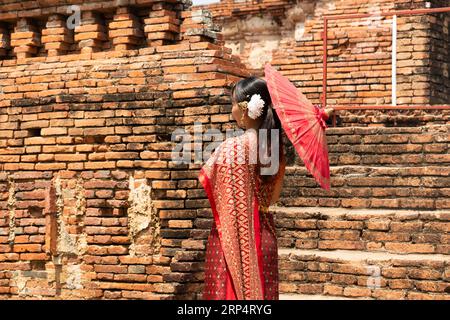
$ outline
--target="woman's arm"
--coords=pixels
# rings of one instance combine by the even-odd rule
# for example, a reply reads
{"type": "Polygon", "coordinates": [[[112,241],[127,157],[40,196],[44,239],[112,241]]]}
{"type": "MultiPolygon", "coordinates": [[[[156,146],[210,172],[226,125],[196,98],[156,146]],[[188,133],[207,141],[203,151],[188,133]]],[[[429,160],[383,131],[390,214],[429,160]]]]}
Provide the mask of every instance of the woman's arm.
{"type": "Polygon", "coordinates": [[[279,200],[279,197],[281,193],[284,178],[286,163],[286,159],[284,155],[284,153],[281,158],[279,171],[276,178],[271,200],[270,203],[273,204],[279,200]]]}

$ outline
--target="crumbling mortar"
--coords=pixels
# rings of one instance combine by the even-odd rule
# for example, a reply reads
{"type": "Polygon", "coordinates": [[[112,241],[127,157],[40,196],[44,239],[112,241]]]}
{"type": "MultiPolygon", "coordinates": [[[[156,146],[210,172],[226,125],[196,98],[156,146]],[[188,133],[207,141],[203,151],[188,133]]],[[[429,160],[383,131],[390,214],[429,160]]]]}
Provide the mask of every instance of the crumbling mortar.
{"type": "Polygon", "coordinates": [[[160,223],[157,211],[154,206],[151,195],[151,186],[145,183],[141,183],[137,188],[134,187],[135,183],[135,179],[131,176],[130,177],[129,183],[130,191],[128,201],[130,205],[127,212],[128,216],[129,235],[130,237],[131,243],[129,251],[131,256],[135,256],[136,254],[135,242],[141,232],[145,230],[149,230],[152,237],[150,245],[153,249],[153,253],[159,252],[160,246],[160,223]]]}
{"type": "Polygon", "coordinates": [[[8,241],[10,245],[14,245],[15,235],[15,207],[16,203],[15,192],[15,185],[14,181],[10,175],[8,179],[10,185],[8,193],[9,193],[7,205],[8,205],[9,219],[9,228],[8,241]]]}
{"type": "MultiPolygon", "coordinates": [[[[61,185],[61,180],[59,176],[55,180],[56,200],[57,216],[56,214],[57,222],[57,250],[58,254],[81,255],[86,249],[86,234],[72,235],[67,232],[67,228],[63,218],[64,204],[64,200],[63,191],[61,185]]],[[[76,192],[76,216],[84,216],[85,208],[85,201],[82,189],[82,182],[77,179],[76,192]]],[[[82,222],[78,221],[77,222],[82,224],[82,222]]]]}

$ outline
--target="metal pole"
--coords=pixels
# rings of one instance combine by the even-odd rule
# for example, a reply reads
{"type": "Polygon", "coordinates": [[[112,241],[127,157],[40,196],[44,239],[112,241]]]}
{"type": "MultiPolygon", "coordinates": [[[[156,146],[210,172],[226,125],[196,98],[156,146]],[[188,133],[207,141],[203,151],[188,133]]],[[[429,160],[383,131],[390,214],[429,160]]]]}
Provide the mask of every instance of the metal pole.
{"type": "Polygon", "coordinates": [[[397,79],[396,75],[397,67],[397,15],[394,15],[392,21],[392,97],[391,99],[393,107],[397,105],[397,79]]]}
{"type": "Polygon", "coordinates": [[[327,18],[324,18],[323,42],[323,82],[322,103],[322,108],[325,108],[327,105],[327,55],[328,35],[328,22],[327,18]]]}

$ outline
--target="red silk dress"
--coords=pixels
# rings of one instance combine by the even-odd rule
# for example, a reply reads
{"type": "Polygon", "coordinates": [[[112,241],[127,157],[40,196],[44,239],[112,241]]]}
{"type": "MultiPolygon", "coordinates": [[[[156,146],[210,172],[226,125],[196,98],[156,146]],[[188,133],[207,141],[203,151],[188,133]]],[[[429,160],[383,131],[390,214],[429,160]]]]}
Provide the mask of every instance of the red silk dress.
{"type": "Polygon", "coordinates": [[[241,136],[229,138],[220,145],[201,169],[199,179],[206,192],[213,212],[214,220],[206,247],[205,266],[205,279],[203,293],[203,300],[279,300],[278,283],[278,261],[277,242],[273,217],[268,210],[273,189],[274,183],[263,183],[258,172],[256,163],[251,155],[256,155],[257,141],[256,131],[248,130],[241,136]]]}

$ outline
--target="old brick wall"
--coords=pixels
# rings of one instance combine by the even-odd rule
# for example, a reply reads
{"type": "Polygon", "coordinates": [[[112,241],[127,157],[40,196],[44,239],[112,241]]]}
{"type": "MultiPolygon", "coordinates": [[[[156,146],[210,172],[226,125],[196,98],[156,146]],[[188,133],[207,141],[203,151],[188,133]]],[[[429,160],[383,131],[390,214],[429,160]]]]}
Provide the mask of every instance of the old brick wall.
{"type": "MultiPolygon", "coordinates": [[[[223,46],[228,36],[218,34],[209,14],[179,1],[119,1],[90,1],[80,6],[81,25],[73,30],[67,27],[67,5],[58,5],[59,1],[4,1],[0,7],[0,266],[0,298],[167,299],[200,297],[203,281],[204,251],[212,220],[211,208],[197,180],[199,164],[178,165],[171,162],[172,134],[175,129],[185,128],[192,133],[194,121],[223,132],[231,126],[228,84],[250,74],[231,49],[223,46]]],[[[319,189],[292,150],[282,197],[274,209],[279,236],[280,292],[284,295],[320,295],[351,298],[396,299],[424,299],[449,298],[449,142],[448,124],[385,128],[328,128],[332,182],[331,195],[319,189]],[[368,287],[367,282],[378,273],[379,288],[368,287]]],[[[286,35],[253,54],[264,58],[275,43],[292,61],[275,51],[273,59],[286,75],[309,88],[307,94],[318,103],[321,70],[320,51],[320,2],[310,2],[313,8],[302,23],[300,11],[294,9],[290,16],[295,28],[275,31],[286,35]],[[302,24],[315,30],[312,34],[302,33],[302,24]],[[294,44],[295,37],[304,37],[301,48],[294,44]]],[[[262,3],[261,15],[273,5],[281,20],[288,5],[284,2],[262,3]]],[[[347,123],[365,127],[368,113],[347,115],[347,123]]],[[[353,1],[336,1],[336,13],[356,11],[353,1]]],[[[381,69],[391,63],[380,57],[368,60],[381,69]]],[[[227,6],[240,6],[243,15],[254,7],[238,2],[227,6]]],[[[250,29],[261,24],[257,21],[247,27],[247,42],[251,43],[250,29]]],[[[415,79],[418,91],[428,75],[415,79]]],[[[429,20],[414,22],[428,30],[429,20]]],[[[358,93],[367,91],[362,84],[355,84],[358,93]]],[[[445,28],[439,24],[434,30],[445,35],[445,28]]],[[[342,74],[346,75],[347,62],[342,62],[342,74]]],[[[413,43],[413,50],[428,50],[413,43]]],[[[404,1],[405,6],[415,5],[410,1],[404,1]]],[[[258,70],[247,64],[252,73],[258,70]]]]}
{"type": "Polygon", "coordinates": [[[430,60],[431,68],[431,91],[432,103],[441,104],[446,104],[450,99],[450,78],[449,74],[450,62],[449,54],[450,36],[449,30],[450,26],[450,15],[442,14],[435,14],[431,21],[432,30],[431,33],[431,62],[430,60]]]}
{"type": "Polygon", "coordinates": [[[436,125],[414,127],[340,127],[327,129],[330,157],[331,188],[329,192],[319,188],[300,159],[291,159],[286,171],[286,175],[280,201],[273,209],[276,221],[279,249],[280,291],[285,298],[296,299],[324,298],[365,299],[450,299],[450,196],[449,192],[450,180],[449,125],[436,125]]]}
{"type": "MultiPolygon", "coordinates": [[[[215,20],[222,26],[226,46],[232,48],[234,53],[240,56],[252,73],[262,75],[263,63],[270,62],[293,81],[314,103],[320,103],[322,95],[323,45],[323,15],[371,13],[373,17],[366,19],[349,19],[329,22],[328,42],[328,105],[391,105],[391,86],[392,18],[376,16],[378,12],[400,9],[425,8],[426,1],[418,0],[391,1],[381,0],[356,1],[352,0],[330,1],[229,1],[203,6],[212,12],[215,20]]],[[[432,14],[434,15],[398,16],[397,74],[397,104],[405,105],[450,104],[450,95],[444,84],[448,82],[447,62],[448,52],[448,26],[444,26],[449,14],[432,14]]],[[[391,126],[397,124],[416,126],[428,122],[449,123],[449,111],[368,111],[339,111],[338,123],[345,125],[372,125],[391,126]]],[[[445,1],[429,1],[433,7],[445,7],[445,1]]]]}
{"type": "MultiPolygon", "coordinates": [[[[449,160],[450,162],[448,125],[432,125],[434,126],[414,127],[370,128],[366,127],[328,128],[327,135],[331,175],[333,179],[333,188],[328,192],[317,187],[315,181],[307,172],[301,159],[291,156],[288,162],[290,168],[286,171],[285,187],[282,192],[280,204],[287,206],[317,206],[324,207],[414,209],[435,210],[450,209],[448,190],[450,183],[449,160]]],[[[292,155],[293,151],[288,148],[288,154],[292,155]]]]}
{"type": "Polygon", "coordinates": [[[3,24],[0,66],[0,298],[140,298],[148,299],[195,298],[200,291],[204,248],[211,221],[208,203],[198,185],[197,177],[199,165],[177,165],[170,160],[174,143],[170,136],[175,129],[186,128],[190,133],[195,121],[223,131],[231,125],[228,85],[246,74],[243,66],[222,43],[206,12],[189,10],[189,4],[178,1],[159,2],[140,0],[117,7],[115,1],[90,1],[87,5],[75,0],[68,4],[80,4],[82,23],[73,30],[67,27],[67,5],[60,6],[58,1],[34,2],[19,1],[0,4],[0,20],[3,24]]]}
{"type": "MultiPolygon", "coordinates": [[[[280,201],[271,208],[276,220],[279,251],[280,291],[282,299],[450,299],[450,249],[449,234],[450,220],[449,111],[376,112],[366,111],[338,112],[338,128],[327,128],[331,181],[331,190],[327,191],[320,188],[290,145],[287,146],[289,159],[280,201]]],[[[376,17],[377,13],[385,10],[425,8],[425,1],[344,0],[326,1],[224,1],[206,6],[223,29],[225,45],[240,57],[252,73],[262,76],[264,62],[270,62],[289,78],[315,103],[320,103],[322,88],[322,45],[323,15],[347,14],[369,12],[375,15],[368,20],[345,20],[329,23],[329,64],[328,103],[350,105],[391,104],[391,19],[376,17]]],[[[448,103],[448,14],[434,14],[425,16],[398,17],[397,76],[399,105],[448,103]]],[[[449,1],[430,1],[432,7],[447,6],[449,1]]]]}

